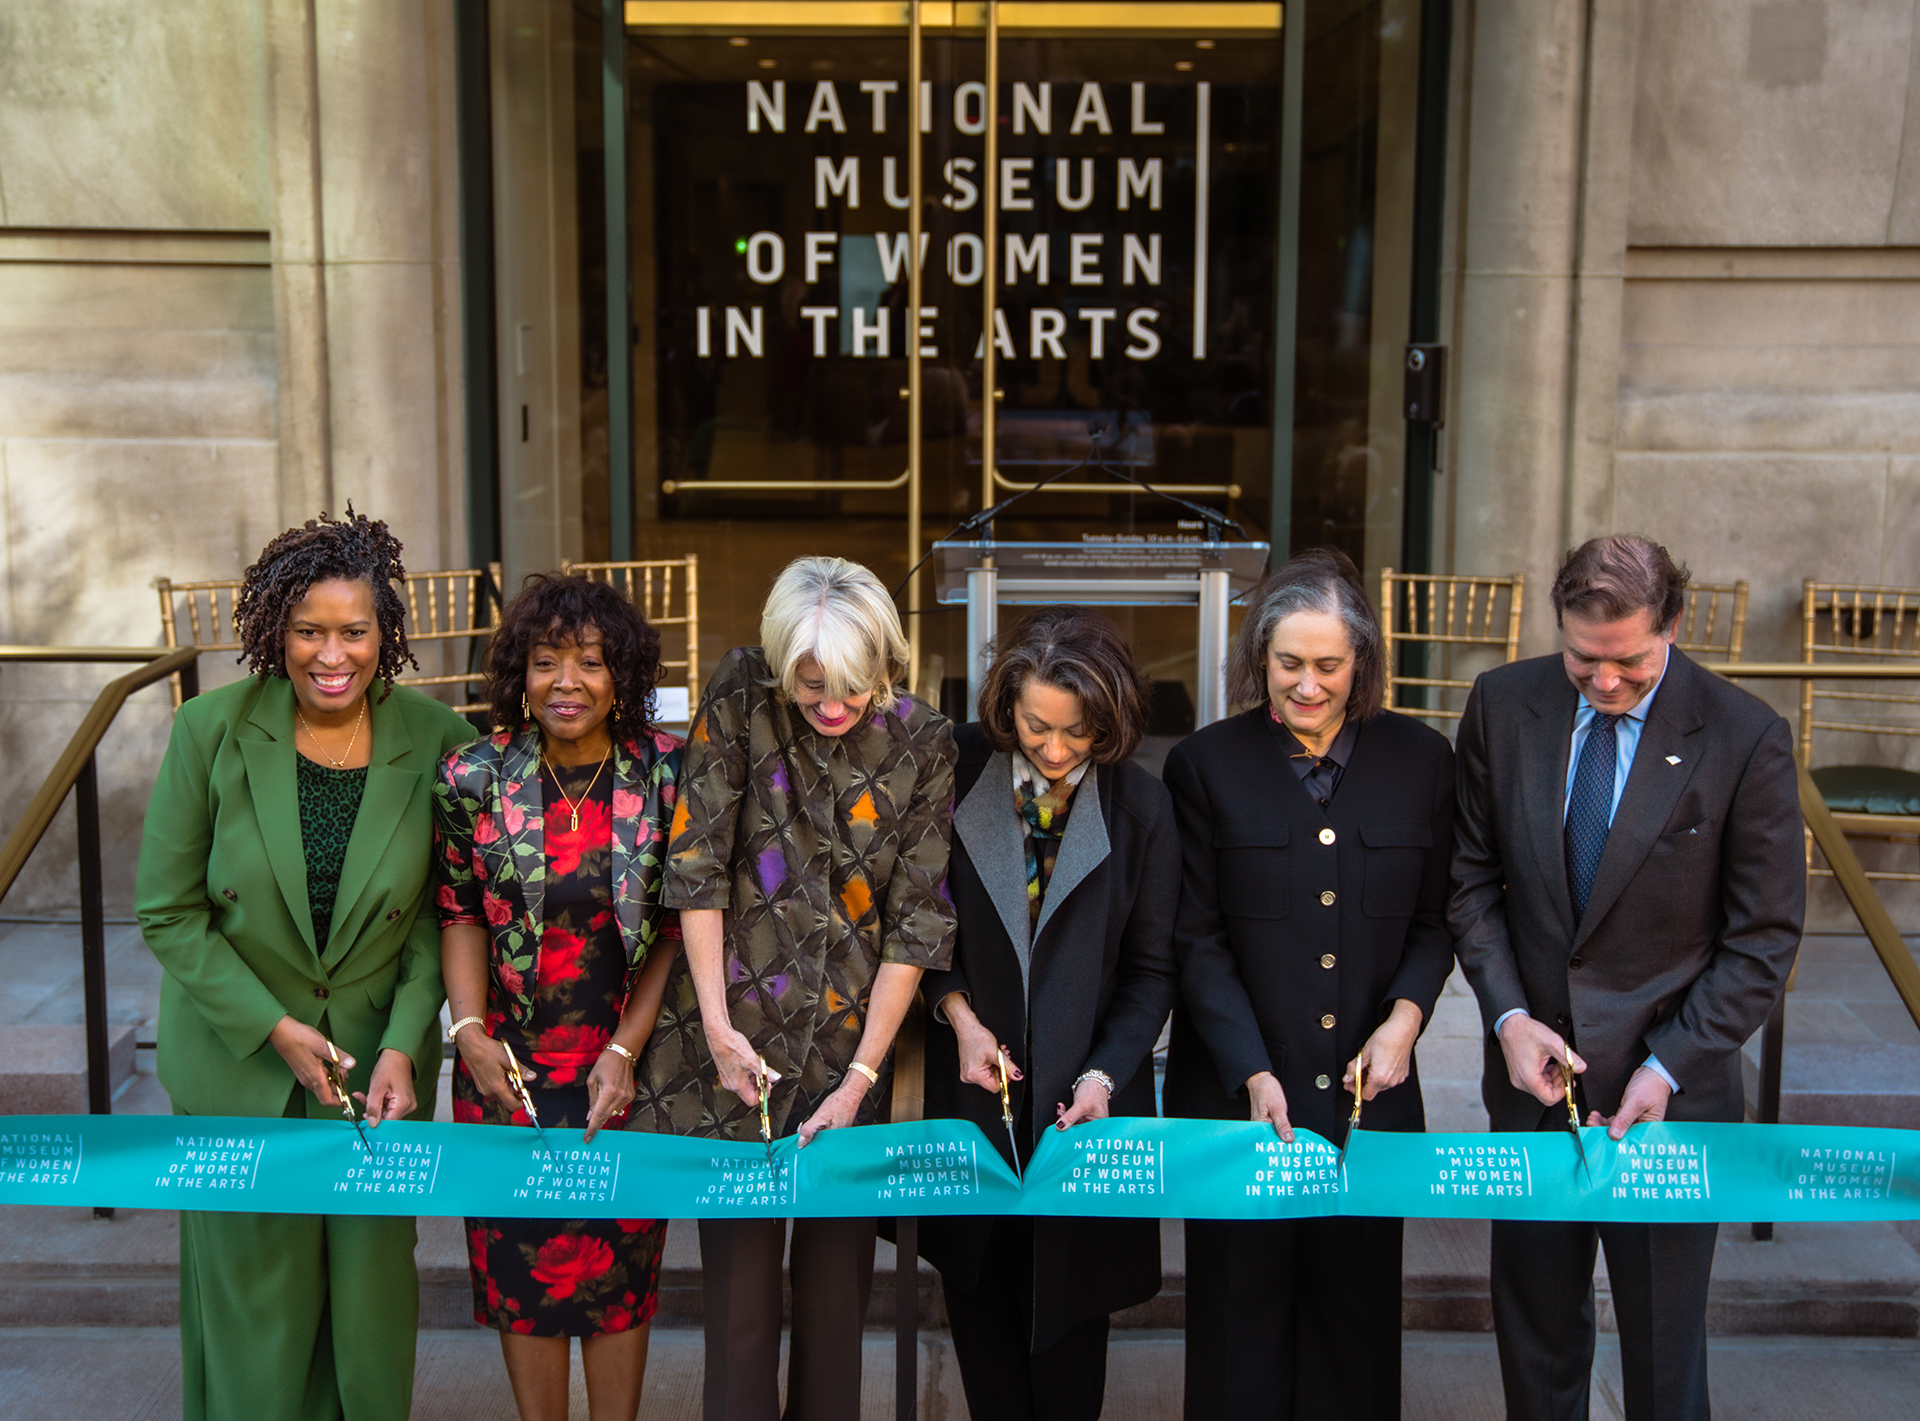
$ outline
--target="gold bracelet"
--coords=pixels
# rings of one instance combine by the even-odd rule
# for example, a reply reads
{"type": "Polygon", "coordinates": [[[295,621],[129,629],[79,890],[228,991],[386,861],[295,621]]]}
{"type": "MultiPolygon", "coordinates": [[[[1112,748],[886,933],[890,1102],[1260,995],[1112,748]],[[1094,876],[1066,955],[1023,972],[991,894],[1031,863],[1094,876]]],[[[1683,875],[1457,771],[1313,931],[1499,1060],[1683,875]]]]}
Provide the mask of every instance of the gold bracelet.
{"type": "Polygon", "coordinates": [[[469,1016],[459,1019],[450,1026],[447,1033],[447,1039],[450,1044],[457,1042],[457,1033],[467,1025],[474,1024],[484,1025],[484,1018],[480,1016],[469,1016]]]}
{"type": "Polygon", "coordinates": [[[619,1043],[610,1041],[603,1049],[603,1051],[611,1051],[626,1059],[630,1065],[637,1064],[637,1056],[619,1043]]]}
{"type": "Polygon", "coordinates": [[[870,1087],[877,1087],[879,1080],[878,1071],[854,1059],[849,1066],[849,1070],[860,1074],[868,1080],[870,1087]]]}

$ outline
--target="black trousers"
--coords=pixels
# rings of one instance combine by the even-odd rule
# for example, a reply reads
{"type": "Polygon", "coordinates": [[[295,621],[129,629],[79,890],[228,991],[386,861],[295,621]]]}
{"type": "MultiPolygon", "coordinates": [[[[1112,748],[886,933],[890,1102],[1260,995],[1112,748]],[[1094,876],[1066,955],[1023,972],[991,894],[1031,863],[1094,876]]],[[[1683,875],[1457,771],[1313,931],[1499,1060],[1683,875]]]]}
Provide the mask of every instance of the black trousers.
{"type": "Polygon", "coordinates": [[[1715,1224],[1603,1224],[1495,1221],[1492,1225],[1491,1292],[1503,1383],[1510,1421],[1587,1421],[1595,1337],[1593,1274],[1597,1245],[1604,1245],[1620,1340],[1627,1421],[1708,1421],[1706,1305],[1717,1234],[1715,1224]]]}
{"type": "Polygon", "coordinates": [[[1075,1323],[1055,1344],[1037,1353],[1030,1348],[1034,1313],[1034,1220],[1004,1217],[995,1219],[974,1293],[945,1290],[949,1324],[970,1414],[981,1421],[1098,1421],[1104,1403],[1109,1317],[1104,1314],[1075,1323]]]}
{"type": "MultiPolygon", "coordinates": [[[[782,1322],[782,1261],[787,1241],[787,1219],[700,1220],[705,1341],[704,1421],[776,1421],[780,1416],[778,1373],[782,1322]]],[[[788,1274],[792,1295],[792,1330],[785,1415],[788,1421],[858,1421],[860,1411],[862,1335],[872,1284],[876,1230],[874,1219],[802,1218],[792,1220],[792,1246],[788,1274]]]]}
{"type": "Polygon", "coordinates": [[[1256,1417],[1285,1421],[1397,1421],[1400,1416],[1402,1255],[1403,1220],[1396,1218],[1343,1218],[1246,1222],[1187,1220],[1187,1269],[1185,1415],[1188,1421],[1242,1421],[1256,1417]]]}

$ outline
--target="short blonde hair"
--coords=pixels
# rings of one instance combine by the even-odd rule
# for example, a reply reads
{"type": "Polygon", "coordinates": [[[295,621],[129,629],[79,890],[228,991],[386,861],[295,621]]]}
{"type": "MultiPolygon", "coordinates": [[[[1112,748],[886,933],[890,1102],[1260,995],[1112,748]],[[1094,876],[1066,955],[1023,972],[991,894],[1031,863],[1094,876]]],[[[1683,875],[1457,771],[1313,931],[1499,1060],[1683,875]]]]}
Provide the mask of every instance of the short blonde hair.
{"type": "Polygon", "coordinates": [[[908,646],[893,600],[874,574],[861,565],[836,557],[810,556],[794,560],[777,577],[761,615],[761,644],[779,692],[791,701],[797,688],[799,663],[810,658],[819,663],[829,696],[835,699],[872,694],[875,710],[889,710],[897,700],[895,686],[907,670],[908,646]]]}

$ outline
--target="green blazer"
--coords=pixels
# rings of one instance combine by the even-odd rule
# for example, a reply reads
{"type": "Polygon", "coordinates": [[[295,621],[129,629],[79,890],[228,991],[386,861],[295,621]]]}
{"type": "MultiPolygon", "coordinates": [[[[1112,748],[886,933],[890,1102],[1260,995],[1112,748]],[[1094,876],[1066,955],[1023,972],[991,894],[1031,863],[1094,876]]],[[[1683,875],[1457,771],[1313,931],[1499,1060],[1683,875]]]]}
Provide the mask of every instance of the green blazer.
{"type": "MultiPolygon", "coordinates": [[[[290,681],[273,676],[234,683],[188,701],[178,713],[146,817],[136,881],[136,912],[147,943],[164,968],[158,1034],[158,1076],[177,1108],[189,1114],[280,1116],[294,1088],[294,1076],[266,1039],[283,1014],[319,1029],[357,1061],[349,1088],[365,1091],[379,1052],[389,1046],[413,1060],[421,1103],[415,1118],[431,1117],[440,1051],[437,1016],[444,997],[435,917],[431,909],[432,782],[443,753],[475,737],[470,725],[438,702],[403,686],[370,707],[374,754],[344,862],[330,938],[314,941],[296,789],[294,695],[290,681]]],[[[331,1114],[306,1093],[308,1116],[331,1114]]]]}

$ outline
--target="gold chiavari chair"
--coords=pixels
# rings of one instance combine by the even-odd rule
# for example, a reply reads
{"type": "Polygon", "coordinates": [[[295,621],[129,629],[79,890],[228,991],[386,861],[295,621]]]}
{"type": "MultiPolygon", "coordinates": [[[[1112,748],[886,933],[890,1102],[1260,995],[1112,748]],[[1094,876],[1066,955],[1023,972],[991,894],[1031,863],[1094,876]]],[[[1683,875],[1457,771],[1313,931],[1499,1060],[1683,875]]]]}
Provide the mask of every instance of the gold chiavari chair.
{"type": "MultiPolygon", "coordinates": [[[[1842,831],[1852,835],[1920,843],[1920,773],[1899,763],[1920,736],[1920,681],[1821,681],[1812,677],[1801,682],[1798,752],[1842,831]]],[[[1920,588],[1823,583],[1808,579],[1803,592],[1803,662],[1914,662],[1920,659],[1920,588]]],[[[1870,878],[1920,882],[1920,872],[1873,869],[1870,878]]],[[[1810,872],[1830,876],[1830,870],[1811,865],[1810,872]]]]}
{"type": "Polygon", "coordinates": [[[1380,608],[1387,676],[1385,705],[1421,719],[1458,722],[1467,694],[1478,671],[1518,659],[1525,575],[1491,576],[1397,573],[1389,567],[1382,572],[1380,608]],[[1400,675],[1397,670],[1400,648],[1409,645],[1429,647],[1427,672],[1442,674],[1400,675]],[[1412,687],[1424,688],[1425,705],[1411,703],[1406,692],[1412,687]]]}

